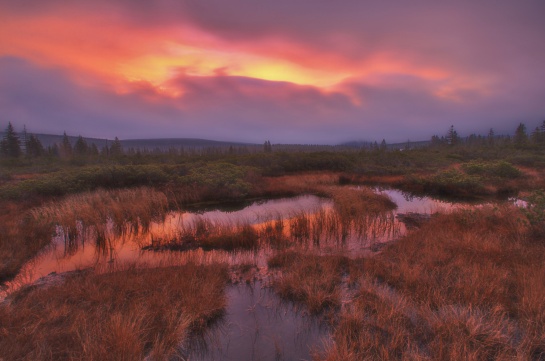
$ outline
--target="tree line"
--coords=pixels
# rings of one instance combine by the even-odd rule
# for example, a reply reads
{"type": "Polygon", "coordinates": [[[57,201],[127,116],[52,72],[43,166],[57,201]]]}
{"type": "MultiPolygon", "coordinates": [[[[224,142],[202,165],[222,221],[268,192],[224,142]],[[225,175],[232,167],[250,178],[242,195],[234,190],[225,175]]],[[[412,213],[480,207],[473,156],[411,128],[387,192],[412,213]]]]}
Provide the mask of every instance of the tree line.
{"type": "MultiPolygon", "coordinates": [[[[9,158],[27,157],[32,158],[46,156],[62,158],[71,158],[101,156],[120,156],[124,154],[132,155],[145,153],[181,155],[185,153],[184,150],[172,149],[165,150],[157,149],[150,151],[146,149],[132,149],[124,150],[120,140],[116,136],[110,145],[106,144],[99,149],[95,143],[88,143],[80,134],[73,145],[65,131],[61,141],[45,148],[37,136],[27,132],[25,127],[22,133],[17,134],[10,121],[0,142],[0,155],[9,158]]],[[[426,146],[431,147],[478,146],[513,146],[520,149],[538,147],[545,147],[545,120],[529,134],[525,124],[521,122],[516,128],[513,135],[496,135],[494,129],[490,129],[487,135],[470,134],[466,137],[461,137],[452,124],[443,136],[433,135],[428,143],[423,146],[420,141],[418,147],[426,146]]],[[[230,146],[228,150],[216,149],[206,149],[199,152],[188,152],[192,154],[221,154],[225,153],[232,154],[242,154],[253,153],[257,150],[244,147],[235,147],[230,146]]],[[[362,146],[361,150],[378,151],[397,150],[397,146],[387,144],[384,138],[380,143],[374,142],[362,146]]],[[[300,151],[308,147],[310,151],[313,147],[303,146],[289,145],[275,145],[276,151],[300,151]]],[[[261,149],[262,152],[269,153],[274,151],[270,141],[266,141],[261,149]]],[[[413,143],[409,141],[402,148],[409,149],[414,147],[413,143]]],[[[338,147],[328,146],[327,150],[334,150],[338,147]]],[[[339,150],[347,150],[351,147],[339,147],[339,150]]]]}
{"type": "Polygon", "coordinates": [[[545,146],[545,119],[539,127],[536,127],[529,135],[525,124],[521,122],[516,128],[513,136],[507,135],[496,135],[492,127],[486,136],[474,134],[471,134],[464,138],[459,135],[452,124],[446,134],[440,137],[436,135],[431,136],[430,146],[434,147],[443,146],[474,145],[476,146],[511,145],[517,148],[527,148],[537,146],[545,146]]]}
{"type": "Polygon", "coordinates": [[[80,135],[73,146],[68,136],[65,131],[61,141],[53,144],[52,146],[44,147],[38,137],[31,133],[26,132],[26,126],[22,133],[18,135],[10,121],[4,132],[0,145],[0,154],[5,157],[12,158],[18,158],[22,156],[33,158],[44,156],[50,156],[64,158],[106,155],[111,156],[118,156],[124,153],[120,140],[116,137],[110,146],[106,145],[99,150],[95,143],[90,144],[80,135]]]}

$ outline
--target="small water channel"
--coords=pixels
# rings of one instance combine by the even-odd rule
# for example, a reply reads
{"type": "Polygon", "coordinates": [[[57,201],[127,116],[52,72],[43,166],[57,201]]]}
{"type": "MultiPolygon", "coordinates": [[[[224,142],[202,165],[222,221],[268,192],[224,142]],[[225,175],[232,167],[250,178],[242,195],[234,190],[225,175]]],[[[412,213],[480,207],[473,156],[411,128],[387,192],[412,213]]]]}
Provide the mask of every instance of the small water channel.
{"type": "Polygon", "coordinates": [[[375,188],[375,192],[388,195],[397,205],[396,210],[351,221],[338,229],[327,231],[325,226],[320,228],[313,226],[318,218],[325,223],[334,216],[332,200],[310,195],[288,198],[256,201],[236,209],[216,207],[169,213],[163,222],[152,223],[147,232],[140,234],[126,234],[120,237],[108,236],[108,247],[99,249],[90,242],[81,241],[76,247],[67,248],[63,231],[59,228],[50,249],[28,263],[14,281],[9,283],[0,298],[26,284],[30,284],[53,272],[59,273],[92,267],[116,269],[118,265],[133,263],[140,267],[170,266],[191,263],[201,264],[224,263],[231,265],[252,264],[264,275],[260,280],[228,286],[227,293],[228,303],[225,316],[209,333],[205,344],[197,342],[189,349],[192,360],[311,360],[311,350],[319,350],[327,339],[328,331],[319,321],[279,299],[269,287],[265,287],[267,280],[266,260],[276,249],[272,244],[264,244],[255,249],[237,251],[190,249],[183,251],[146,251],[142,248],[158,239],[168,239],[177,237],[181,231],[195,228],[198,222],[229,227],[247,223],[263,233],[275,224],[282,224],[281,235],[295,240],[297,249],[320,254],[340,254],[352,257],[364,255],[371,252],[372,245],[396,240],[406,232],[405,224],[399,221],[396,215],[410,213],[428,214],[466,205],[436,200],[426,197],[421,198],[411,197],[397,190],[375,188]],[[309,233],[300,237],[295,234],[300,223],[306,224],[309,233]]]}

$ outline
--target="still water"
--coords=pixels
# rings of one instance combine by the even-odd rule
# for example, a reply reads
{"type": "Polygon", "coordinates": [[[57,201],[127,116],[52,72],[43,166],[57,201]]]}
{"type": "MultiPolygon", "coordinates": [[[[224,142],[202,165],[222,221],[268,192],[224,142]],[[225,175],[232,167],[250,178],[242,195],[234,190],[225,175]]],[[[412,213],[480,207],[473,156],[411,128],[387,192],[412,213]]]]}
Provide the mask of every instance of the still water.
{"type": "Polygon", "coordinates": [[[410,197],[399,191],[375,189],[377,193],[387,194],[397,205],[396,210],[353,220],[337,228],[326,230],[328,224],[340,223],[335,217],[332,200],[310,195],[289,198],[259,201],[233,208],[212,207],[169,213],[163,222],[152,224],[149,230],[143,234],[127,234],[121,237],[107,234],[107,248],[97,249],[92,242],[82,241],[68,249],[65,245],[65,239],[62,229],[58,228],[51,247],[26,265],[14,281],[7,284],[0,299],[24,285],[29,284],[53,272],[59,273],[89,268],[105,270],[114,270],[121,265],[133,264],[139,267],[153,267],[185,264],[190,262],[198,264],[225,263],[230,265],[245,264],[255,265],[263,277],[256,281],[231,285],[226,290],[228,302],[225,316],[207,333],[205,343],[196,340],[187,347],[187,356],[192,360],[310,360],[312,352],[322,350],[328,338],[328,329],[315,318],[278,298],[267,284],[267,272],[266,259],[276,250],[270,244],[264,244],[255,250],[233,251],[192,249],[184,251],[145,251],[141,249],[155,239],[172,239],[183,230],[190,230],[200,222],[205,221],[216,226],[248,224],[261,231],[282,219],[281,236],[291,239],[297,249],[320,254],[341,254],[352,257],[368,254],[372,245],[396,240],[406,232],[405,225],[396,218],[397,213],[412,213],[429,214],[466,205],[435,200],[427,197],[420,198],[410,197]],[[301,222],[308,225],[308,235],[298,236],[295,230],[301,222]]]}

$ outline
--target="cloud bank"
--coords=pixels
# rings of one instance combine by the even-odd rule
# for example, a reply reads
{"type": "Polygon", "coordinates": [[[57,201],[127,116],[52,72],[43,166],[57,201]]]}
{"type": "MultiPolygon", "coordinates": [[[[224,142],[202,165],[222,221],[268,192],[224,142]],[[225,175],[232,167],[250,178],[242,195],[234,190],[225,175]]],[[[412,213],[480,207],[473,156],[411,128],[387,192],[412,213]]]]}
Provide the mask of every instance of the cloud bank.
{"type": "Polygon", "coordinates": [[[543,40],[545,3],[536,0],[519,3],[508,1],[442,3],[427,1],[398,4],[368,1],[340,4],[327,1],[298,1],[254,2],[245,0],[193,2],[166,0],[157,1],[75,2],[24,0],[16,2],[0,2],[0,19],[6,31],[0,33],[0,125],[9,121],[21,128],[24,123],[31,131],[79,134],[100,137],[140,138],[145,137],[194,137],[256,142],[335,143],[350,140],[372,140],[386,138],[389,142],[423,139],[442,133],[453,123],[460,134],[484,133],[493,126],[497,133],[509,132],[521,121],[532,127],[545,119],[545,44],[543,40]]]}

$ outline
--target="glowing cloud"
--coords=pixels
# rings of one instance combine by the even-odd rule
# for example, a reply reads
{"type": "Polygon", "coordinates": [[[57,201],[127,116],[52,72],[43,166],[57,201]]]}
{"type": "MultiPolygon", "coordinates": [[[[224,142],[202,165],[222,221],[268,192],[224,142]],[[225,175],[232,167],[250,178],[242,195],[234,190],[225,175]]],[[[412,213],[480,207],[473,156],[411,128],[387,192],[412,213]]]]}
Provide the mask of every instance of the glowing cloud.
{"type": "MultiPolygon", "coordinates": [[[[526,116],[537,123],[545,113],[545,105],[539,99],[545,92],[545,45],[542,40],[545,24],[539,15],[545,11],[545,2],[532,1],[522,4],[502,0],[494,2],[494,7],[479,3],[448,4],[428,3],[392,5],[366,1],[340,5],[322,0],[261,2],[210,0],[203,2],[160,0],[156,2],[109,1],[77,2],[24,0],[0,3],[0,59],[4,58],[4,77],[0,79],[0,100],[5,116],[16,124],[51,125],[58,121],[65,130],[70,123],[76,132],[82,125],[79,118],[114,127],[118,136],[147,136],[145,114],[148,124],[160,125],[155,136],[171,135],[172,128],[205,138],[213,125],[234,127],[229,134],[258,142],[273,130],[281,142],[289,133],[293,140],[330,142],[357,137],[381,138],[431,135],[455,123],[460,132],[481,131],[526,116]],[[25,69],[36,77],[12,77],[9,69],[16,74],[25,69]],[[57,81],[59,92],[48,105],[44,93],[55,94],[57,81]],[[47,108],[47,112],[29,108],[33,105],[47,108]],[[10,94],[15,88],[26,97],[10,94]],[[40,79],[48,79],[46,84],[39,84],[40,79]]],[[[105,128],[102,135],[111,136],[111,131],[105,128]]]]}

